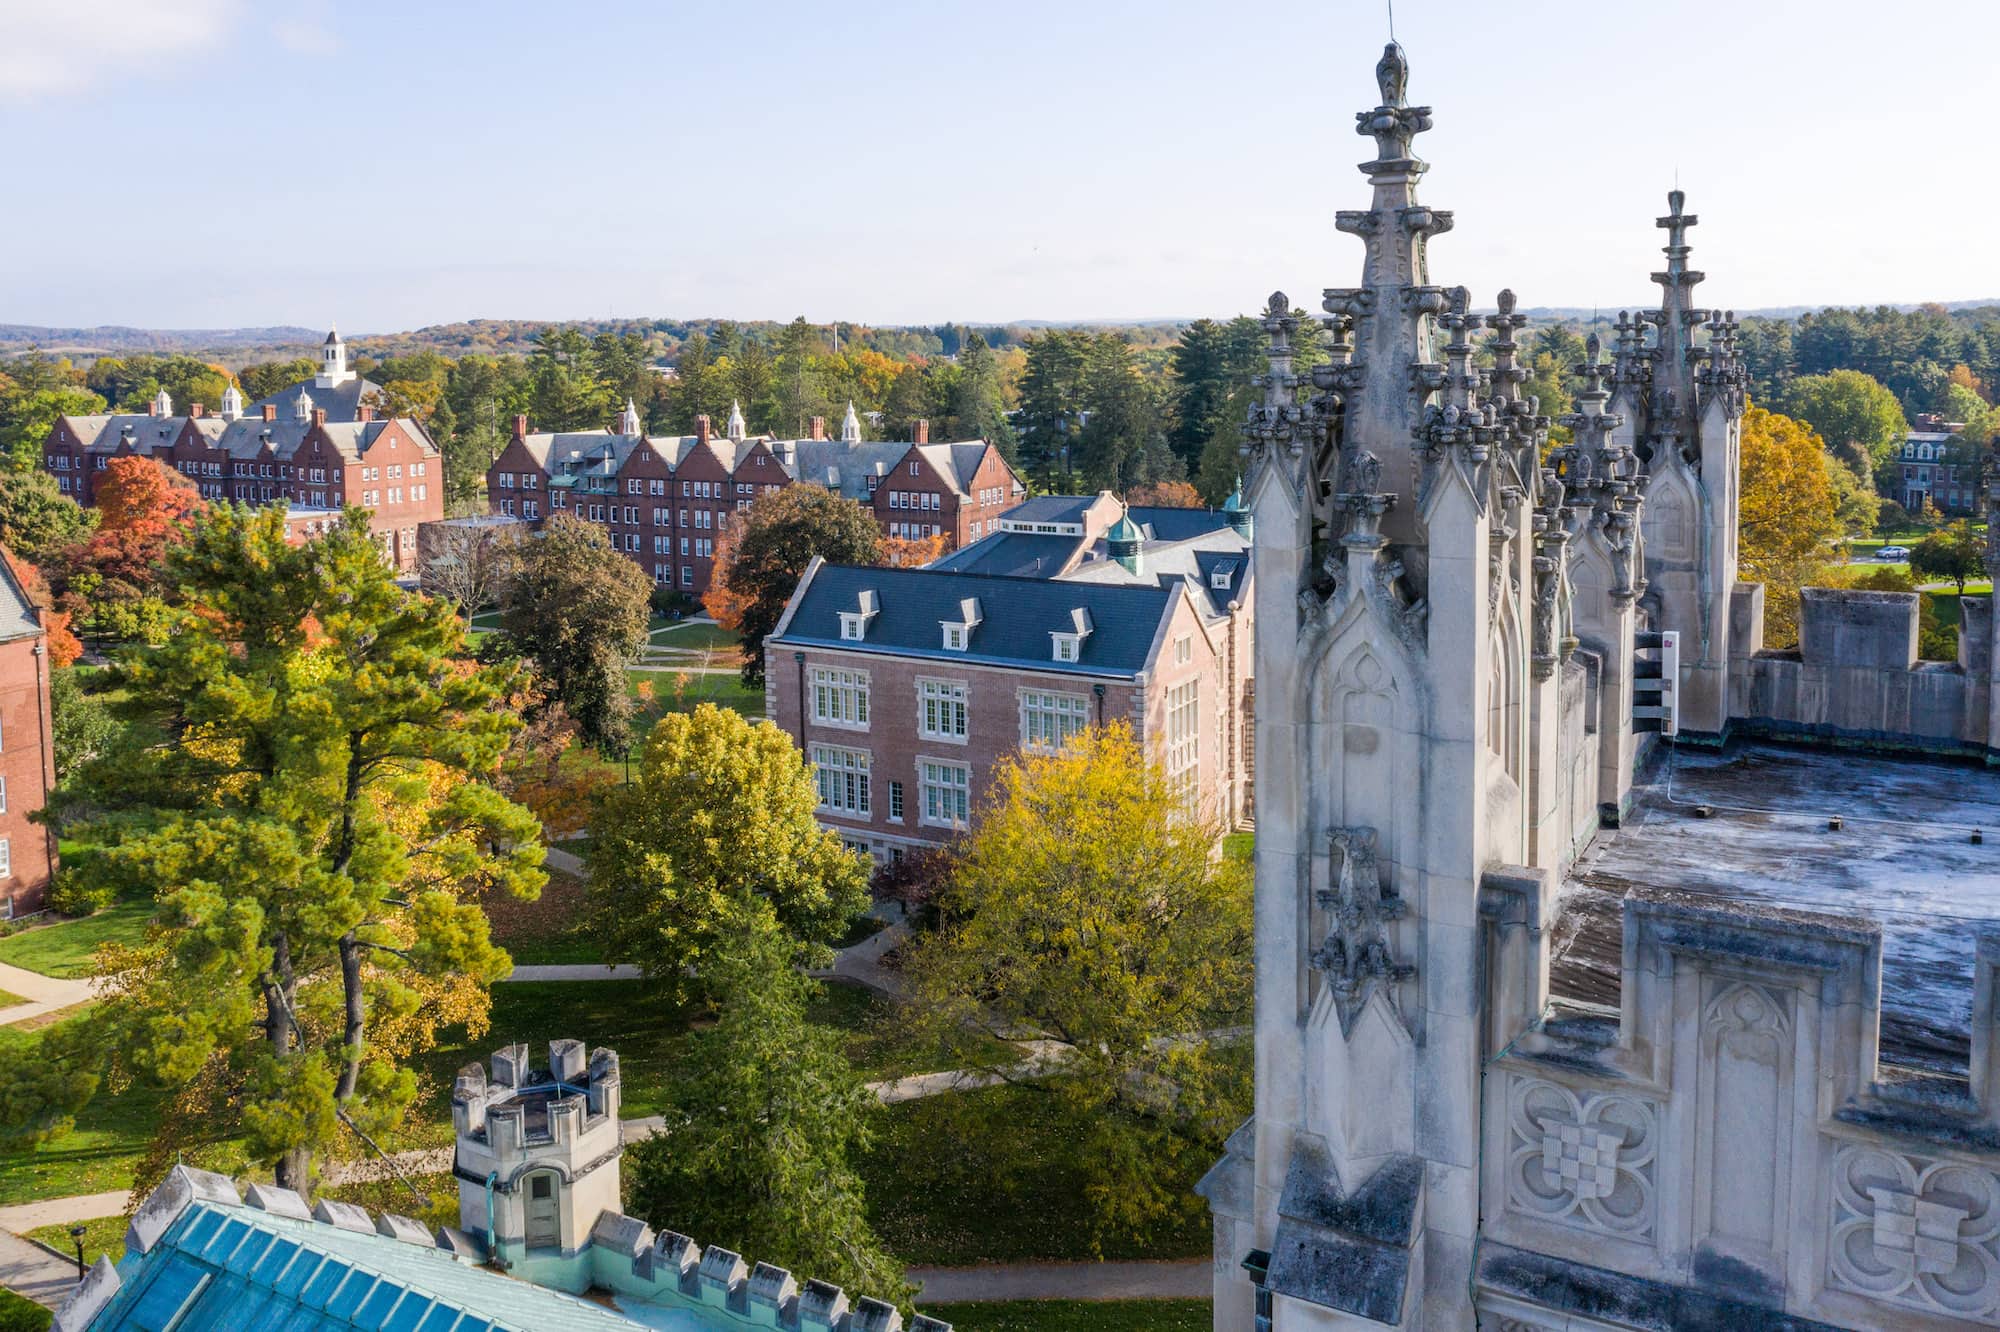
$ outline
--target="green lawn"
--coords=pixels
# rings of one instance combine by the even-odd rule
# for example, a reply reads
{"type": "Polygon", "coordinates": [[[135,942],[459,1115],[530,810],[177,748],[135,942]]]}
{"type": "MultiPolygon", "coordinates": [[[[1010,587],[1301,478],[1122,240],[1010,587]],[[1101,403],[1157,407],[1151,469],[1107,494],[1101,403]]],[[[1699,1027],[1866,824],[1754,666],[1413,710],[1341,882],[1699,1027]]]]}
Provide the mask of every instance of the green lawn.
{"type": "MultiPolygon", "coordinates": [[[[116,1092],[102,1091],[78,1113],[73,1129],[37,1145],[9,1145],[0,1149],[0,1206],[46,1198],[127,1188],[154,1132],[167,1094],[143,1088],[126,1088],[116,1092]]],[[[181,1147],[186,1163],[231,1174],[243,1166],[240,1145],[217,1134],[188,1140],[181,1147]]],[[[0,1060],[32,1058],[39,1038],[36,1033],[0,1026],[0,1060]]]]}
{"type": "Polygon", "coordinates": [[[0,940],[0,961],[51,976],[63,978],[82,978],[92,975],[95,949],[106,943],[135,945],[143,941],[146,924],[153,911],[151,903],[122,902],[88,917],[27,929],[0,940]]]}
{"type": "MultiPolygon", "coordinates": [[[[517,965],[575,964],[603,961],[603,947],[588,934],[584,914],[584,884],[578,877],[551,868],[546,886],[534,901],[525,901],[500,891],[490,895],[482,902],[489,920],[494,941],[507,949],[517,965]]],[[[579,843],[566,841],[561,847],[574,852],[579,843]]]]}
{"type": "MultiPolygon", "coordinates": [[[[122,1215],[98,1218],[84,1223],[86,1230],[83,1241],[86,1264],[94,1264],[98,1256],[108,1254],[114,1263],[121,1261],[124,1255],[124,1241],[129,1219],[122,1215]]],[[[66,1255],[74,1255],[75,1243],[65,1223],[36,1228],[28,1233],[30,1237],[66,1255]]]]}
{"type": "Polygon", "coordinates": [[[959,1141],[946,1097],[930,1098],[887,1107],[877,1139],[861,1161],[871,1219],[887,1246],[910,1264],[949,1266],[1072,1259],[1092,1254],[1094,1241],[1106,1260],[1181,1259],[1207,1255],[1212,1243],[1211,1223],[1192,1190],[1207,1162],[1178,1182],[1187,1206],[1143,1235],[1095,1235],[1089,1209],[1081,1204],[1076,1182],[1061,1152],[1049,1150],[1072,1132],[1045,1094],[1029,1088],[996,1088],[964,1095],[1005,1099],[1004,1113],[979,1116],[983,1125],[1002,1125],[998,1133],[974,1142],[959,1141]],[[1018,1171],[995,1168],[1002,1163],[1018,1164],[1018,1171]]]}
{"type": "Polygon", "coordinates": [[[656,625],[651,634],[651,642],[657,647],[696,650],[715,649],[719,654],[740,648],[741,637],[710,622],[683,621],[677,624],[656,625]]]}
{"type": "Polygon", "coordinates": [[[650,685],[652,699],[650,704],[640,701],[636,729],[642,734],[657,717],[671,711],[690,711],[705,701],[737,711],[753,721],[764,717],[765,696],[762,688],[746,688],[737,672],[690,674],[677,699],[675,689],[678,673],[671,669],[627,671],[628,690],[636,700],[644,700],[639,686],[643,683],[650,685]]]}
{"type": "Polygon", "coordinates": [[[1094,1302],[1078,1301],[1025,1300],[920,1306],[920,1311],[951,1324],[957,1332],[1207,1332],[1212,1325],[1212,1302],[1207,1300],[1141,1300],[1094,1302]]]}
{"type": "Polygon", "coordinates": [[[1250,862],[1253,856],[1255,836],[1253,832],[1234,832],[1225,835],[1223,839],[1223,853],[1226,859],[1250,862]]]}
{"type": "Polygon", "coordinates": [[[44,1332],[52,1323],[52,1311],[4,1288],[0,1288],[0,1332],[44,1332]]]}
{"type": "Polygon", "coordinates": [[[0,990],[0,1009],[15,1006],[29,1002],[26,998],[4,990],[0,990]]]}

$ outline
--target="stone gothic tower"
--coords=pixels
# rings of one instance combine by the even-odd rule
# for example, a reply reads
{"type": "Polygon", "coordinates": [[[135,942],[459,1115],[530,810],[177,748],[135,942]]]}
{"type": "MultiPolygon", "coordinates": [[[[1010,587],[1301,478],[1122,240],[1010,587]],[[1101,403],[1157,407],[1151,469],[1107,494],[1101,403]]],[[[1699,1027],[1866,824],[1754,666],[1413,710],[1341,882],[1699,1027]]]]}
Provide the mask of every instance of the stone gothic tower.
{"type": "Polygon", "coordinates": [[[1269,369],[1245,432],[1257,565],[1256,1111],[1202,1187],[1216,1219],[1217,1332],[1330,1327],[1471,1328],[1470,1276],[1479,1221],[1480,1069],[1496,1043],[1481,984],[1482,948],[1496,908],[1539,912],[1605,803],[1622,800],[1631,772],[1630,694],[1590,686],[1630,674],[1637,601],[1644,591],[1639,470],[1602,383],[1614,368],[1591,359],[1570,445],[1544,464],[1549,421],[1523,393],[1514,296],[1500,292],[1495,315],[1473,316],[1469,292],[1431,283],[1426,246],[1452,226],[1452,214],[1419,203],[1416,188],[1427,167],[1411,150],[1432,112],[1406,101],[1406,56],[1391,43],[1376,69],[1381,104],[1358,115],[1358,132],[1374,141],[1369,209],[1339,212],[1336,226],[1365,245],[1361,285],[1326,290],[1324,331],[1303,327],[1283,292],[1268,301],[1269,369]],[[1475,366],[1475,333],[1492,353],[1491,368],[1475,366]]]}

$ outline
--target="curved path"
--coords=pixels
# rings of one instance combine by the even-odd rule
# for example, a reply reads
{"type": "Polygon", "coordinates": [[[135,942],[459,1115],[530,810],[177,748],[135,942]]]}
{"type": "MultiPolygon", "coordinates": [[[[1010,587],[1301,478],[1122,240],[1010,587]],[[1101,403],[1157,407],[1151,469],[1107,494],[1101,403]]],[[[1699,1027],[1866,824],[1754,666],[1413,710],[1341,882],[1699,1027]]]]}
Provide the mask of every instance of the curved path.
{"type": "Polygon", "coordinates": [[[88,981],[55,978],[0,962],[0,990],[20,996],[28,1002],[0,1008],[0,1025],[13,1024],[88,1001],[92,996],[92,984],[88,981]]]}

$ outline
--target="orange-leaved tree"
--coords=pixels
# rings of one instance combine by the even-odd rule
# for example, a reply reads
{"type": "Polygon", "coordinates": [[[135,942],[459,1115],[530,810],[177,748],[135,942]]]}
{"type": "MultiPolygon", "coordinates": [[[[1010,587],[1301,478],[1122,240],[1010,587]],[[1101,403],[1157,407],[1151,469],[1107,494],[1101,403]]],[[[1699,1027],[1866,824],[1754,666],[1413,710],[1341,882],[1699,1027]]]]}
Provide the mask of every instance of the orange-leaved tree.
{"type": "Polygon", "coordinates": [[[95,533],[50,561],[50,581],[58,606],[97,634],[120,639],[153,639],[161,622],[162,566],[169,551],[180,543],[208,506],[193,485],[178,473],[150,458],[129,456],[111,459],[97,482],[96,497],[100,523],[95,533]]]}

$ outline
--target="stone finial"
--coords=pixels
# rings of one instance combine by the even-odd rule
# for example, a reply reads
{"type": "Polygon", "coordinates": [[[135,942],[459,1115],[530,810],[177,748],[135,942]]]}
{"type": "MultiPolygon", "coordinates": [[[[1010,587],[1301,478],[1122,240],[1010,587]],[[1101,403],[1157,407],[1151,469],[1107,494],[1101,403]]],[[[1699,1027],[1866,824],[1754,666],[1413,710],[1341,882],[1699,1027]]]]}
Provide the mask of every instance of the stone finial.
{"type": "Polygon", "coordinates": [[[1406,94],[1409,72],[1407,57],[1400,45],[1392,41],[1386,45],[1381,59],[1376,66],[1376,78],[1383,106],[1401,108],[1406,105],[1406,94]]]}

